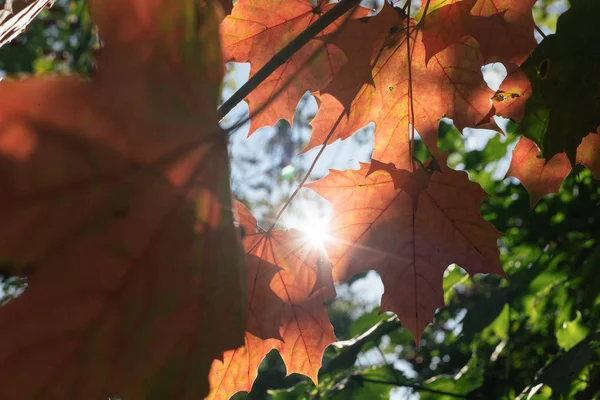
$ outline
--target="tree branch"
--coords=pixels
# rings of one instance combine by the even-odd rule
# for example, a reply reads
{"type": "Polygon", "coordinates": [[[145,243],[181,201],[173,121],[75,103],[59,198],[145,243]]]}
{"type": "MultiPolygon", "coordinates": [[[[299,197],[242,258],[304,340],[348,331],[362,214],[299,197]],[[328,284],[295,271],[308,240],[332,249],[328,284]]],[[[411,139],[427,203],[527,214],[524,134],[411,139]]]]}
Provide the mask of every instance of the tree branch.
{"type": "Polygon", "coordinates": [[[246,97],[279,67],[289,60],[292,56],[319,33],[344,14],[355,6],[359,4],[360,0],[342,0],[296,37],[276,54],[255,74],[239,89],[226,101],[222,105],[218,110],[219,117],[222,118],[227,115],[230,111],[246,97]]]}
{"type": "Polygon", "coordinates": [[[427,388],[417,384],[405,383],[400,383],[393,381],[380,380],[369,378],[364,377],[360,375],[353,375],[350,379],[366,382],[389,385],[394,386],[398,386],[411,388],[415,390],[454,397],[456,398],[467,399],[468,397],[464,395],[433,389],[427,388]]]}
{"type": "Polygon", "coordinates": [[[541,35],[543,39],[545,39],[547,35],[546,35],[540,27],[536,24],[534,26],[537,32],[541,35]]]}

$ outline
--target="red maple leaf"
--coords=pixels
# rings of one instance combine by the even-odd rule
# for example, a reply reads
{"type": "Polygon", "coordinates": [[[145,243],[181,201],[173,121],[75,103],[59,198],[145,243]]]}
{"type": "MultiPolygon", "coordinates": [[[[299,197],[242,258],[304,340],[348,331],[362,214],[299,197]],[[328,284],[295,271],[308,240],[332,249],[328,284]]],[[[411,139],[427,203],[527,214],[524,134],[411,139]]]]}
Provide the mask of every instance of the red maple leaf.
{"type": "MultiPolygon", "coordinates": [[[[410,108],[414,106],[414,126],[431,152],[437,154],[437,131],[440,119],[444,117],[453,118],[456,126],[461,129],[467,126],[476,126],[488,113],[491,107],[489,101],[493,94],[483,80],[481,73],[483,60],[474,40],[458,43],[436,55],[426,64],[426,57],[421,30],[411,21],[410,25],[411,35],[407,35],[406,19],[396,14],[396,25],[373,56],[371,73],[359,80],[360,88],[350,106],[346,107],[331,95],[320,96],[320,109],[312,123],[313,127],[311,145],[320,144],[333,130],[332,139],[345,139],[370,122],[375,122],[375,147],[373,157],[383,162],[394,162],[398,168],[403,168],[398,161],[408,153],[410,108]],[[408,57],[408,46],[410,46],[410,63],[408,57]]],[[[395,13],[389,5],[380,13],[385,21],[389,19],[385,13],[395,13]]]]}
{"type": "Polygon", "coordinates": [[[257,375],[258,365],[273,348],[279,351],[287,368],[287,374],[300,373],[309,376],[315,383],[325,347],[336,340],[323,303],[336,295],[328,262],[323,259],[322,250],[310,242],[303,233],[295,231],[265,231],[257,227],[256,221],[245,207],[238,202],[238,214],[246,235],[244,242],[249,264],[248,283],[248,327],[245,337],[245,345],[235,350],[225,352],[222,360],[216,360],[213,364],[209,377],[212,389],[208,399],[228,399],[239,391],[249,391],[257,375]],[[261,326],[264,334],[258,338],[256,331],[260,331],[261,326]]]}
{"type": "Polygon", "coordinates": [[[519,179],[528,192],[530,197],[530,208],[532,209],[539,200],[546,195],[552,193],[558,193],[562,183],[571,170],[571,165],[565,153],[560,153],[554,156],[550,160],[546,160],[540,157],[541,154],[535,142],[522,135],[512,153],[512,157],[510,166],[505,177],[511,176],[519,179]]]}
{"type": "MultiPolygon", "coordinates": [[[[372,74],[373,60],[377,60],[378,54],[390,32],[398,28],[399,17],[404,15],[399,9],[393,8],[386,4],[376,16],[349,22],[339,35],[337,42],[348,58],[347,62],[328,85],[318,93],[318,101],[322,104],[315,120],[312,124],[314,129],[310,139],[303,151],[322,145],[328,134],[327,127],[333,127],[340,123],[347,113],[361,111],[368,115],[369,108],[359,110],[353,109],[352,104],[358,94],[366,89],[367,85],[373,85],[372,74]]],[[[346,131],[350,134],[336,134],[327,142],[332,144],[337,138],[345,139],[354,132],[351,128],[346,131]]]]}
{"type": "Polygon", "coordinates": [[[0,83],[0,219],[0,259],[14,269],[26,267],[29,285],[23,294],[0,309],[0,397],[6,399],[55,398],[105,399],[116,394],[125,398],[200,398],[208,392],[206,377],[213,359],[226,350],[241,345],[245,318],[243,256],[232,218],[226,140],[218,125],[216,109],[222,70],[217,21],[210,2],[201,8],[191,1],[141,0],[89,0],[89,6],[106,45],[98,59],[98,71],[90,81],[74,77],[34,79],[0,83]]]}
{"type": "Polygon", "coordinates": [[[479,42],[486,61],[497,60],[515,63],[519,65],[524,62],[532,51],[537,45],[534,34],[535,25],[532,13],[532,9],[537,0],[478,0],[471,10],[471,15],[484,18],[474,19],[470,34],[479,42]]]}
{"type": "MultiPolygon", "coordinates": [[[[522,135],[513,152],[510,166],[505,177],[511,176],[517,178],[528,191],[530,198],[530,208],[532,209],[541,198],[550,193],[558,193],[563,181],[570,173],[572,166],[565,153],[556,154],[549,161],[541,157],[541,153],[535,142],[522,135]]],[[[577,148],[576,162],[590,169],[595,179],[600,179],[600,136],[596,133],[589,133],[577,148]]]]}
{"type": "Polygon", "coordinates": [[[530,98],[532,93],[531,84],[523,71],[517,66],[513,64],[506,64],[507,70],[507,75],[492,98],[492,102],[493,106],[488,115],[478,124],[478,128],[496,130],[502,133],[502,129],[498,126],[493,118],[495,115],[511,119],[516,122],[520,122],[524,115],[526,102],[530,98]]]}
{"type": "Polygon", "coordinates": [[[583,139],[577,149],[576,162],[590,169],[593,175],[596,179],[600,179],[600,134],[596,133],[591,133],[583,139]]]}
{"type": "Polygon", "coordinates": [[[388,171],[378,170],[364,177],[371,168],[369,164],[362,164],[360,170],[331,171],[327,177],[308,185],[333,205],[334,213],[330,228],[331,239],[326,246],[333,266],[333,276],[336,281],[346,280],[358,272],[373,269],[380,273],[385,289],[381,303],[381,311],[393,311],[399,316],[403,326],[410,330],[418,343],[424,329],[431,322],[434,309],[444,306],[442,283],[443,273],[450,264],[456,263],[471,274],[483,272],[504,275],[500,265],[496,240],[501,234],[480,216],[478,208],[487,195],[478,184],[470,182],[465,172],[454,171],[445,165],[447,155],[442,155],[432,172],[433,163],[426,166],[430,170],[428,182],[411,186],[417,190],[410,194],[394,183],[407,183],[404,171],[380,164],[377,168],[385,167],[388,171]]]}
{"type": "Polygon", "coordinates": [[[513,65],[509,65],[507,69],[509,70],[508,74],[500,86],[496,93],[492,98],[495,114],[502,117],[511,119],[516,122],[520,122],[524,115],[526,101],[531,95],[531,84],[523,71],[519,68],[513,65]]]}
{"type": "MultiPolygon", "coordinates": [[[[225,61],[247,62],[251,64],[250,76],[253,75],[280,50],[333,6],[324,0],[320,0],[314,3],[309,0],[268,1],[260,0],[240,0],[234,4],[233,13],[221,23],[221,32],[225,61]]],[[[360,6],[357,10],[349,12],[328,27],[298,51],[254,90],[247,98],[251,117],[249,135],[260,127],[273,125],[280,119],[286,119],[292,123],[297,104],[307,90],[316,91],[326,86],[347,60],[343,51],[336,45],[335,40],[326,45],[324,40],[331,40],[327,35],[337,32],[345,19],[366,16],[370,10],[360,6]],[[274,99],[273,97],[279,90],[284,91],[274,99]]]]}
{"type": "Polygon", "coordinates": [[[428,2],[423,2],[416,16],[417,19],[422,20],[423,42],[426,49],[426,60],[427,62],[436,54],[442,51],[448,47],[463,40],[469,33],[470,10],[474,4],[474,0],[432,0],[428,2]]]}
{"type": "Polygon", "coordinates": [[[520,64],[526,59],[537,44],[534,35],[534,22],[532,14],[532,9],[536,0],[434,0],[430,2],[423,2],[420,12],[424,33],[424,42],[427,49],[427,60],[436,54],[454,43],[462,41],[465,36],[474,37],[478,42],[486,62],[497,61],[502,61],[520,64]]]}

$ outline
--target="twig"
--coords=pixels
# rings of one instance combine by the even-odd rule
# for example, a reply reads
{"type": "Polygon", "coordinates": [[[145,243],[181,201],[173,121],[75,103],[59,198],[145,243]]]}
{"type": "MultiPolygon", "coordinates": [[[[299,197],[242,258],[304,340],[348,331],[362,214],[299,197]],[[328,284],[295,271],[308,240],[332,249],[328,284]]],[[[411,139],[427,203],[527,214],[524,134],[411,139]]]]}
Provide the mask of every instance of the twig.
{"type": "MultiPolygon", "coordinates": [[[[243,125],[262,112],[282,93],[283,93],[296,77],[297,76],[291,76],[271,95],[267,101],[259,106],[253,113],[249,113],[246,117],[238,121],[233,125],[224,130],[229,134],[230,134],[238,129],[243,125]]],[[[320,45],[311,55],[304,64],[300,66],[296,72],[297,73],[301,72],[311,64],[327,46],[331,44],[331,43],[349,21],[352,17],[351,15],[343,21],[338,29],[330,35],[325,38],[320,45]]]]}
{"type": "Polygon", "coordinates": [[[400,378],[398,375],[398,371],[394,367],[393,365],[388,362],[382,349],[381,348],[380,343],[375,343],[375,345],[386,367],[390,372],[395,381],[398,386],[402,386],[402,383],[400,378]]]}
{"type": "Polygon", "coordinates": [[[319,151],[316,156],[302,180],[292,194],[284,204],[276,216],[267,232],[271,232],[284,212],[289,206],[306,182],[319,159],[327,146],[330,139],[334,131],[336,130],[344,115],[345,114],[341,113],[325,139],[323,142],[322,147],[319,151]]]}
{"type": "Polygon", "coordinates": [[[365,382],[403,387],[410,388],[419,391],[449,396],[457,398],[465,399],[469,398],[465,395],[464,395],[433,389],[427,388],[417,384],[413,384],[406,382],[402,383],[398,383],[393,381],[381,380],[369,378],[359,375],[353,375],[350,379],[359,380],[365,382]]]}
{"type": "Polygon", "coordinates": [[[218,109],[219,117],[222,118],[226,115],[238,104],[246,97],[280,66],[286,62],[299,50],[319,33],[345,13],[358,4],[360,0],[342,0],[318,19],[315,23],[311,25],[278,52],[274,56],[218,109]]]}
{"type": "Polygon", "coordinates": [[[542,37],[542,38],[546,38],[546,36],[547,36],[537,24],[534,25],[536,30],[542,37]]]}
{"type": "Polygon", "coordinates": [[[424,8],[423,15],[422,13],[422,18],[419,22],[419,25],[421,26],[421,30],[422,28],[428,12],[428,9],[430,5],[430,0],[427,0],[427,2],[424,8]]]}

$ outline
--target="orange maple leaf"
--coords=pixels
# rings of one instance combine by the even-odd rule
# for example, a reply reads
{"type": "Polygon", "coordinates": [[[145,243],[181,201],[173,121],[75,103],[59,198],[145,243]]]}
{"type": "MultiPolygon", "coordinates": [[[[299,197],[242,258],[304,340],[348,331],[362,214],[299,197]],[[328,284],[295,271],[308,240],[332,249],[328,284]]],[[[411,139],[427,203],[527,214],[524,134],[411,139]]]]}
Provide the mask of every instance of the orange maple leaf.
{"type": "Polygon", "coordinates": [[[420,12],[423,20],[424,40],[427,50],[427,61],[434,55],[453,44],[462,41],[466,35],[475,38],[478,42],[486,62],[497,61],[502,61],[520,64],[526,59],[537,44],[534,35],[534,22],[531,9],[537,0],[434,0],[430,2],[423,2],[420,12]]]}
{"type": "Polygon", "coordinates": [[[464,37],[469,35],[469,30],[470,10],[474,4],[474,0],[430,0],[432,1],[422,3],[421,7],[417,13],[415,18],[422,20],[423,40],[426,50],[426,60],[427,62],[436,54],[442,51],[453,44],[460,42],[464,37]]]}
{"type": "Polygon", "coordinates": [[[589,133],[582,141],[577,150],[576,159],[577,163],[585,166],[590,169],[593,175],[596,179],[600,179],[600,134],[596,133],[589,133]]]}
{"type": "Polygon", "coordinates": [[[493,117],[498,116],[511,119],[515,122],[520,122],[524,115],[526,102],[531,97],[532,91],[531,84],[523,71],[517,65],[506,63],[507,75],[492,98],[492,108],[489,113],[477,126],[478,128],[495,130],[502,133],[502,130],[496,123],[493,117]]]}
{"type": "Polygon", "coordinates": [[[0,260],[16,269],[25,266],[29,278],[26,292],[0,309],[0,399],[58,398],[101,399],[116,395],[131,399],[162,398],[199,398],[209,392],[206,377],[213,359],[226,350],[241,345],[245,324],[245,279],[243,253],[232,220],[226,140],[218,125],[216,109],[223,69],[218,37],[218,22],[211,2],[201,8],[195,1],[137,0],[89,0],[90,9],[105,44],[95,76],[89,81],[75,77],[34,79],[0,83],[0,219],[0,260]]]}
{"type": "Polygon", "coordinates": [[[571,171],[571,164],[565,153],[560,153],[553,156],[550,160],[546,160],[540,157],[541,153],[535,142],[522,135],[512,153],[511,163],[505,177],[511,176],[519,179],[528,192],[530,197],[530,208],[532,209],[541,198],[548,194],[558,192],[563,181],[571,171]]]}
{"type": "Polygon", "coordinates": [[[208,399],[228,399],[238,391],[249,391],[257,375],[258,365],[273,348],[279,351],[287,368],[287,374],[298,373],[309,376],[316,384],[324,349],[336,340],[323,303],[336,295],[328,262],[323,259],[322,250],[310,242],[303,233],[295,231],[265,231],[257,227],[256,221],[245,207],[238,202],[238,215],[246,235],[244,242],[249,264],[248,285],[248,327],[245,337],[245,346],[224,353],[223,359],[214,361],[209,377],[212,389],[208,399]],[[259,331],[262,326],[262,337],[257,337],[259,331]]]}
{"type": "Polygon", "coordinates": [[[507,69],[509,70],[508,74],[498,89],[496,93],[492,98],[495,115],[511,119],[516,122],[520,122],[524,115],[525,109],[525,105],[532,93],[531,84],[523,71],[514,65],[509,65],[507,69]]]}
{"type": "MultiPolygon", "coordinates": [[[[418,344],[424,328],[431,322],[434,309],[444,306],[442,283],[443,273],[450,264],[457,263],[469,273],[493,273],[504,276],[500,263],[496,240],[501,234],[479,214],[479,204],[488,196],[478,184],[469,181],[466,173],[455,171],[446,166],[446,155],[442,154],[426,185],[418,184],[419,197],[398,188],[394,182],[405,182],[405,176],[394,176],[403,170],[373,171],[366,177],[370,164],[362,164],[360,170],[331,171],[327,177],[308,185],[332,204],[335,211],[330,227],[331,240],[326,245],[333,268],[334,281],[342,281],[361,271],[374,269],[381,275],[385,290],[381,302],[381,311],[392,311],[398,315],[404,327],[410,330],[418,344]],[[412,202],[417,197],[417,203],[412,202]]],[[[431,169],[435,165],[430,163],[427,168],[431,169]]]]}
{"type": "MultiPolygon", "coordinates": [[[[247,97],[251,117],[249,135],[260,127],[273,125],[280,119],[287,119],[291,123],[298,103],[306,91],[315,91],[324,87],[347,61],[345,54],[335,43],[335,38],[323,47],[327,35],[337,32],[347,18],[366,16],[371,10],[360,6],[356,11],[350,11],[333,23],[305,45],[276,70],[247,97]],[[284,91],[276,97],[272,96],[280,90],[284,91]],[[255,112],[261,108],[260,114],[255,112]]],[[[240,0],[234,4],[233,13],[221,23],[221,33],[225,61],[247,62],[251,64],[250,76],[253,75],[280,50],[334,5],[324,0],[318,0],[315,4],[309,0],[266,1],[262,0],[240,0]]]]}
{"type": "MultiPolygon", "coordinates": [[[[512,153],[511,164],[504,178],[511,176],[517,178],[528,191],[530,198],[530,206],[532,210],[539,200],[546,195],[552,193],[558,193],[563,181],[571,173],[572,166],[565,153],[556,154],[549,161],[541,157],[541,153],[535,142],[522,135],[512,153]]],[[[590,169],[595,179],[600,179],[600,135],[596,133],[589,133],[577,148],[576,162],[590,169]]],[[[521,104],[518,108],[524,108],[521,104]]]]}
{"type": "MultiPolygon", "coordinates": [[[[321,105],[313,123],[312,144],[318,144],[333,131],[332,140],[346,138],[370,122],[375,122],[375,147],[373,157],[383,162],[393,162],[399,168],[406,168],[398,164],[400,159],[407,159],[408,148],[410,105],[414,106],[414,126],[432,154],[437,154],[437,131],[440,119],[444,117],[452,118],[457,128],[462,129],[467,126],[476,126],[488,113],[491,107],[489,100],[493,94],[484,81],[481,74],[483,59],[474,40],[458,43],[436,55],[426,64],[426,56],[420,28],[410,21],[411,36],[407,35],[406,19],[396,13],[396,24],[374,56],[371,72],[359,81],[360,88],[350,106],[346,107],[331,95],[319,96],[321,105]],[[410,48],[410,63],[408,59],[407,41],[410,48]]],[[[391,17],[386,15],[395,12],[391,6],[385,6],[380,18],[386,21],[391,17]]]]}

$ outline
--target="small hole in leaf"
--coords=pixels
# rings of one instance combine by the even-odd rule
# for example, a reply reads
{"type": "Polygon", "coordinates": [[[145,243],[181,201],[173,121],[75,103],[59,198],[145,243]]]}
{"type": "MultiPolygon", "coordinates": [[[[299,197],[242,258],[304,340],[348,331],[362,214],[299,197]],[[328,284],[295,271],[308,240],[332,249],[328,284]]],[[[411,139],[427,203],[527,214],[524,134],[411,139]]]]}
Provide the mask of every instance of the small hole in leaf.
{"type": "Polygon", "coordinates": [[[389,88],[388,88],[391,93],[394,89],[394,87],[393,86],[389,86],[389,88]]]}
{"type": "Polygon", "coordinates": [[[550,64],[550,60],[548,59],[544,59],[540,64],[538,70],[538,76],[543,80],[547,78],[549,72],[550,64]]]}
{"type": "MultiPolygon", "coordinates": [[[[0,275],[0,286],[2,290],[0,294],[0,306],[4,306],[7,303],[21,296],[28,286],[28,280],[26,276],[20,276],[20,271],[13,271],[15,270],[7,271],[3,270],[0,275]],[[16,272],[16,276],[12,274],[16,272]]],[[[31,271],[31,266],[27,266],[21,271],[25,274],[31,271]]],[[[0,264],[0,267],[4,269],[5,266],[0,264]]]]}

